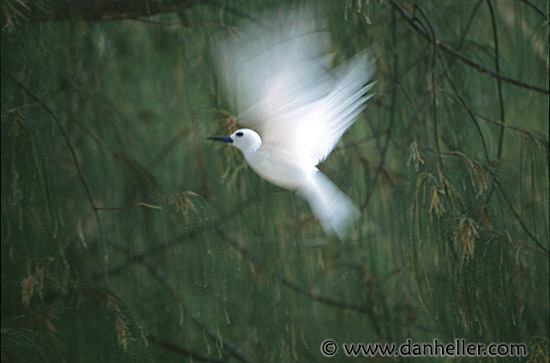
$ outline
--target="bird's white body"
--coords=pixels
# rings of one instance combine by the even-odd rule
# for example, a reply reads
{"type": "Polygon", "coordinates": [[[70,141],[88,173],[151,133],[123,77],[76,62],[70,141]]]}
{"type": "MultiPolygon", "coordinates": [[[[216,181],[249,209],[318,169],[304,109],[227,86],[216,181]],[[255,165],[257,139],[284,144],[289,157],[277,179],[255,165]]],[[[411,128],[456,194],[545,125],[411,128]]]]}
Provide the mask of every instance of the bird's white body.
{"type": "Polygon", "coordinates": [[[316,167],[302,163],[291,155],[287,155],[277,152],[273,152],[266,148],[261,147],[256,150],[248,152],[243,152],[245,158],[247,162],[254,171],[264,179],[274,184],[287,189],[293,190],[297,190],[311,174],[317,171],[316,167]]]}
{"type": "Polygon", "coordinates": [[[316,217],[320,220],[325,231],[335,233],[342,239],[350,226],[360,214],[349,198],[332,183],[316,166],[328,156],[345,131],[352,125],[357,115],[366,107],[365,102],[372,96],[367,94],[373,83],[367,84],[375,70],[368,52],[364,52],[332,71],[329,63],[332,56],[325,56],[329,38],[326,32],[316,30],[316,21],[304,10],[290,12],[286,18],[287,24],[276,22],[262,26],[252,25],[244,28],[242,41],[230,39],[217,45],[218,69],[224,79],[228,92],[241,91],[242,95],[237,102],[244,111],[239,114],[239,122],[254,129],[239,129],[228,137],[211,138],[228,143],[240,149],[251,168],[264,179],[278,186],[295,191],[308,201],[316,217]]]}

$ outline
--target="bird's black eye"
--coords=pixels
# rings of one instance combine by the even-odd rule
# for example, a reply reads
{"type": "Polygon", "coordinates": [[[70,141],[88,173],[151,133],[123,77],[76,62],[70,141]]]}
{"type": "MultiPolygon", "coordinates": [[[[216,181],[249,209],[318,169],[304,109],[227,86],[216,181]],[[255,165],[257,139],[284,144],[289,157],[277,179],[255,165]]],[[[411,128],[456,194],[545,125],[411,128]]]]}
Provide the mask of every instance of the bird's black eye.
{"type": "Polygon", "coordinates": [[[242,137],[243,136],[243,132],[237,132],[236,135],[238,137],[242,137]]]}

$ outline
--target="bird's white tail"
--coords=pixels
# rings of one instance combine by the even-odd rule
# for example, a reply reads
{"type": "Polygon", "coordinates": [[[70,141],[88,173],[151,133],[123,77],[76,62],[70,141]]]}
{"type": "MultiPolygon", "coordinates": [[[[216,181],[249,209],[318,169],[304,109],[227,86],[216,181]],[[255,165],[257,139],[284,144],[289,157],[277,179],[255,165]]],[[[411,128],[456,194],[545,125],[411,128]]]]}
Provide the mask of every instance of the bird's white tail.
{"type": "Polygon", "coordinates": [[[360,213],[351,200],[333,183],[320,171],[316,171],[312,176],[309,182],[297,191],[300,195],[307,200],[314,214],[320,221],[326,233],[335,233],[342,241],[351,228],[353,223],[359,218],[360,213]]]}

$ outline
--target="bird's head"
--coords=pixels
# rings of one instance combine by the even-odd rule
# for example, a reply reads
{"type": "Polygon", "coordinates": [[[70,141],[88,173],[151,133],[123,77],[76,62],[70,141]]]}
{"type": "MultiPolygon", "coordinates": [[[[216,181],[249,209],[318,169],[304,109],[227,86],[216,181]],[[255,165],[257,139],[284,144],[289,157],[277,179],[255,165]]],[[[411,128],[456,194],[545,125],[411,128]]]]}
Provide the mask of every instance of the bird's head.
{"type": "Polygon", "coordinates": [[[253,130],[244,128],[235,131],[231,136],[219,137],[208,137],[207,139],[226,143],[236,147],[244,153],[258,149],[261,145],[262,141],[258,133],[253,130]]]}

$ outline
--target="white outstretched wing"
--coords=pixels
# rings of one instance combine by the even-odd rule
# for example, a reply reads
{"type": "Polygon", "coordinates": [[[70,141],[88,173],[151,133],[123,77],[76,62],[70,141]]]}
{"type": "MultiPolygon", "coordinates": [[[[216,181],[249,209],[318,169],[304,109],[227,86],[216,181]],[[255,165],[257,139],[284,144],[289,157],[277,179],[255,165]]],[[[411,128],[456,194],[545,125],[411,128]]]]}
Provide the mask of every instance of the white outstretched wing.
{"type": "Polygon", "coordinates": [[[314,13],[302,8],[289,13],[282,19],[272,13],[271,20],[260,25],[252,23],[242,28],[240,36],[227,39],[219,43],[215,50],[217,61],[228,93],[238,95],[237,103],[239,111],[238,122],[256,130],[262,138],[263,145],[316,165],[327,157],[343,134],[363,109],[368,98],[367,92],[373,85],[367,85],[375,70],[368,52],[363,52],[335,69],[331,65],[333,57],[328,51],[330,45],[329,34],[325,31],[323,21],[314,13]]]}

